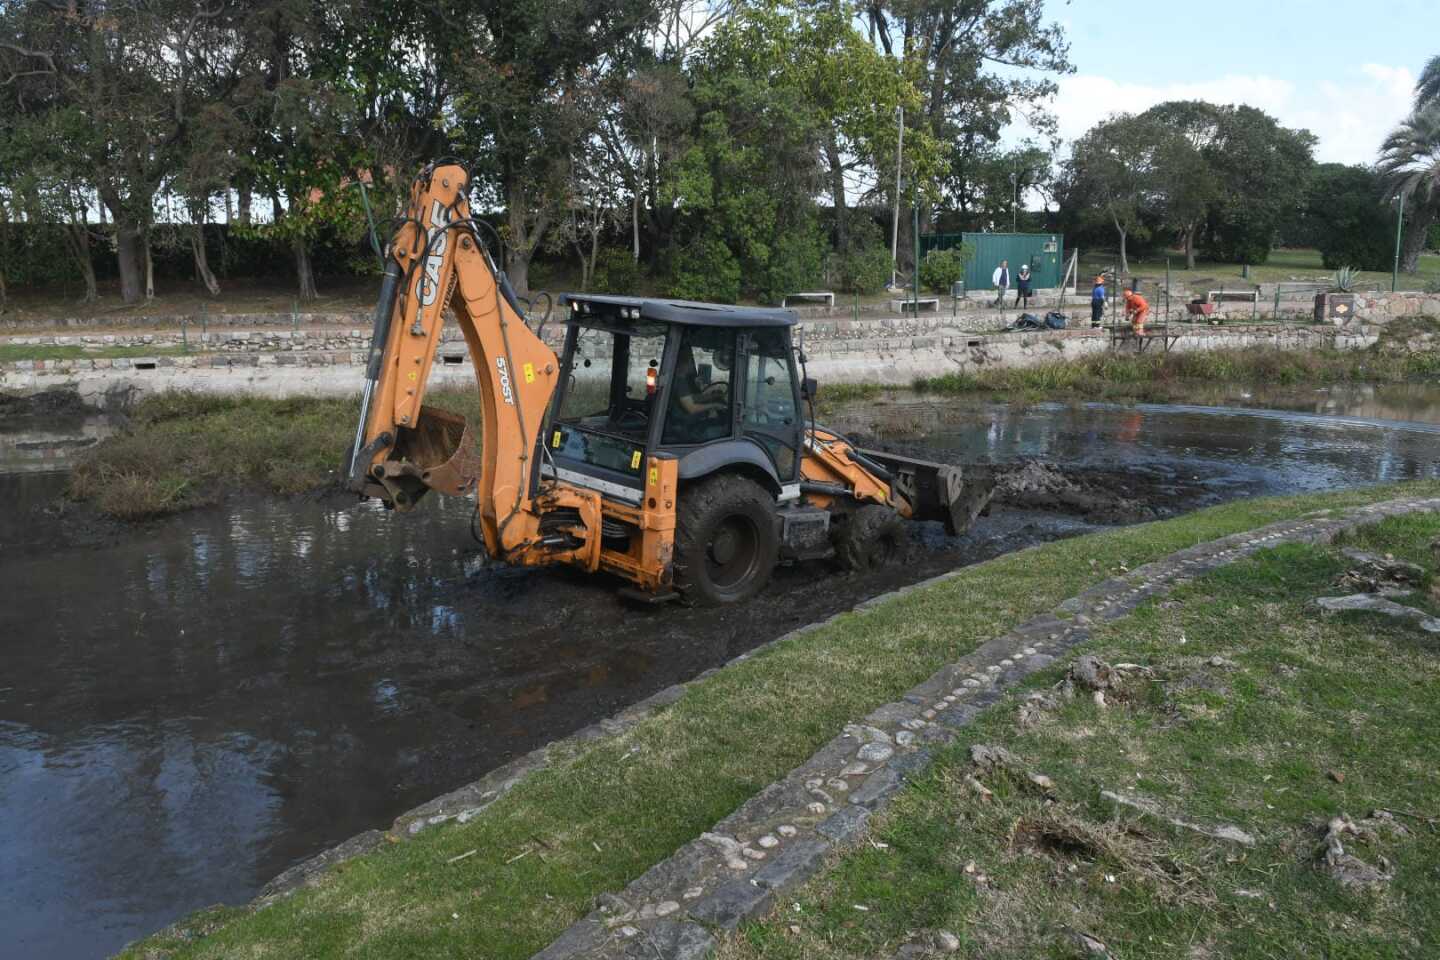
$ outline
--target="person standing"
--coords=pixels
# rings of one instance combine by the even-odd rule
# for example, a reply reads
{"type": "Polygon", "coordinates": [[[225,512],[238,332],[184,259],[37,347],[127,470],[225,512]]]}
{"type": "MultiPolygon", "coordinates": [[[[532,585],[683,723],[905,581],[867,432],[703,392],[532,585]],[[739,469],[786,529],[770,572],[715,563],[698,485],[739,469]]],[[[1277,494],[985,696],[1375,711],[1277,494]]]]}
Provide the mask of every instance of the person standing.
{"type": "Polygon", "coordinates": [[[1091,322],[1092,328],[1098,328],[1102,326],[1106,300],[1105,279],[1104,275],[1097,275],[1094,279],[1094,285],[1092,289],[1091,308],[1091,322]]]}
{"type": "Polygon", "coordinates": [[[1008,260],[1002,260],[992,275],[992,283],[997,289],[997,295],[994,305],[1002,307],[1010,285],[1010,274],[1008,268],[1008,260]]]}
{"type": "Polygon", "coordinates": [[[1022,264],[1016,279],[1017,296],[1015,304],[1018,309],[1024,300],[1023,309],[1028,310],[1028,301],[1032,295],[1033,278],[1028,264],[1022,264]]]}

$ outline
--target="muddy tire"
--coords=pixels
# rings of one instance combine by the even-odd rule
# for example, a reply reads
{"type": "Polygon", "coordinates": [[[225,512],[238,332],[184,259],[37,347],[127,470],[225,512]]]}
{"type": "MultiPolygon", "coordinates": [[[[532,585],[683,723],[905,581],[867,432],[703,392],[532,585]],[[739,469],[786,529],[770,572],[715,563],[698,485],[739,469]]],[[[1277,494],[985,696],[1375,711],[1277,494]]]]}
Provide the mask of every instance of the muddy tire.
{"type": "Polygon", "coordinates": [[[681,493],[676,515],[674,585],[689,604],[709,606],[744,602],[758,593],[768,583],[778,559],[779,543],[776,528],[774,497],[758,484],[741,476],[723,475],[701,481],[681,493]]]}
{"type": "Polygon", "coordinates": [[[834,544],[836,560],[843,569],[862,572],[876,570],[898,559],[902,551],[905,535],[903,521],[892,508],[878,504],[866,504],[850,515],[836,533],[834,544]]]}

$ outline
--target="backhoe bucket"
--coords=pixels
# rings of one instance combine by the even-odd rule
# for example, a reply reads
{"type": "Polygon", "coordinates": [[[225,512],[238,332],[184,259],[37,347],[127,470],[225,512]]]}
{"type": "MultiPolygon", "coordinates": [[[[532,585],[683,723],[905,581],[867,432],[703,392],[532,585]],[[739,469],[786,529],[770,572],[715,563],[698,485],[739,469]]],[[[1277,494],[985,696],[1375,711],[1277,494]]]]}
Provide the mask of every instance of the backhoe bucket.
{"type": "Polygon", "coordinates": [[[941,464],[868,449],[856,451],[891,473],[894,485],[912,506],[912,519],[940,521],[951,536],[963,534],[988,507],[994,492],[996,480],[993,469],[987,466],[975,465],[963,468],[957,465],[941,464]]]}
{"type": "Polygon", "coordinates": [[[396,447],[383,463],[383,476],[379,478],[397,509],[408,510],[431,488],[445,494],[462,495],[473,486],[480,471],[480,453],[467,420],[464,416],[430,406],[422,406],[416,427],[399,429],[396,447]]]}

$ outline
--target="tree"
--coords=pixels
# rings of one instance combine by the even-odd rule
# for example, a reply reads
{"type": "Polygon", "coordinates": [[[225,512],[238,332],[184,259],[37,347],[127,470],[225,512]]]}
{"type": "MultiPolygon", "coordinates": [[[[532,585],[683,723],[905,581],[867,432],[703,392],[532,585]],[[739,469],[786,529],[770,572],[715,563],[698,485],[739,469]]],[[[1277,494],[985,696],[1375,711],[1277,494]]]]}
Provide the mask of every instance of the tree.
{"type": "MultiPolygon", "coordinates": [[[[80,167],[114,220],[122,297],[127,302],[154,295],[153,263],[148,246],[156,196],[172,175],[192,125],[202,114],[196,71],[224,62],[232,77],[249,52],[240,41],[255,5],[232,0],[212,0],[205,4],[172,0],[144,3],[27,3],[10,5],[0,20],[0,35],[15,38],[0,42],[0,76],[7,77],[2,86],[15,87],[15,110],[26,115],[57,118],[58,149],[80,167]]],[[[237,86],[228,82],[209,92],[224,95],[237,86]]]]}
{"type": "MultiPolygon", "coordinates": [[[[861,167],[893,170],[896,145],[895,107],[906,104],[914,114],[920,99],[899,63],[876,54],[839,9],[817,10],[774,1],[741,8],[696,46],[689,70],[696,119],[689,144],[662,199],[678,210],[677,243],[684,249],[704,250],[712,260],[715,242],[724,245],[738,261],[748,290],[770,300],[821,278],[825,251],[814,197],[828,189],[835,201],[837,241],[843,251],[850,245],[850,228],[845,175],[861,167]]],[[[930,184],[939,170],[939,146],[923,129],[905,140],[906,190],[930,184]]],[[[688,273],[695,255],[676,260],[688,273]]],[[[885,190],[894,189],[892,172],[884,174],[885,190]]]]}
{"type": "Polygon", "coordinates": [[[1394,230],[1393,214],[1376,199],[1382,194],[1380,177],[1370,167],[1323,164],[1316,168],[1307,185],[1307,199],[1302,222],[1305,242],[1319,248],[1326,269],[1351,266],[1361,270],[1382,271],[1389,268],[1393,252],[1394,230]]]}
{"type": "Polygon", "coordinates": [[[451,68],[461,70],[465,87],[454,100],[456,125],[451,132],[470,155],[480,154],[485,163],[479,168],[482,199],[505,208],[506,270],[515,289],[527,292],[529,263],[563,208],[571,160],[580,144],[596,134],[597,118],[583,107],[582,86],[595,83],[610,59],[617,56],[655,21],[656,12],[649,0],[616,0],[606,3],[577,0],[453,0],[452,21],[471,45],[451,68]]]}
{"type": "Polygon", "coordinates": [[[16,120],[10,124],[0,145],[0,166],[9,172],[8,189],[11,209],[23,216],[32,231],[57,223],[66,250],[80,275],[84,286],[82,303],[98,300],[98,288],[92,253],[92,233],[88,223],[89,203],[86,197],[87,182],[61,146],[70,140],[62,126],[84,121],[72,112],[53,112],[16,120]]]}
{"type": "Polygon", "coordinates": [[[1128,274],[1128,243],[1133,235],[1141,234],[1147,229],[1142,215],[1153,199],[1155,182],[1154,145],[1163,136],[1159,125],[1150,118],[1121,114],[1096,125],[1075,143],[1067,167],[1067,202],[1082,212],[1082,219],[1102,217],[1112,225],[1118,237],[1121,271],[1128,274]]]}
{"type": "Polygon", "coordinates": [[[1401,267],[1407,274],[1416,272],[1431,226],[1440,220],[1440,192],[1436,188],[1440,183],[1440,55],[1428,62],[1417,83],[1414,108],[1409,117],[1393,130],[1384,142],[1378,167],[1385,197],[1402,196],[1407,201],[1408,223],[1404,234],[1401,267]]]}
{"type": "Polygon", "coordinates": [[[1215,162],[1215,148],[1220,137],[1224,115],[1222,110],[1202,101],[1176,101],[1160,104],[1141,115],[1155,124],[1154,167],[1153,185],[1160,218],[1181,237],[1188,270],[1195,267],[1195,237],[1214,205],[1223,196],[1223,184],[1215,162]]]}
{"type": "Polygon", "coordinates": [[[1306,180],[1312,168],[1315,137],[1307,131],[1284,128],[1273,118],[1258,109],[1244,105],[1218,107],[1218,132],[1206,151],[1221,189],[1210,209],[1205,244],[1212,257],[1221,261],[1257,265],[1266,261],[1282,222],[1303,203],[1306,180]]]}
{"type": "Polygon", "coordinates": [[[887,55],[913,62],[914,78],[924,98],[921,116],[912,121],[949,148],[942,188],[951,208],[965,210],[965,197],[974,191],[1004,127],[1019,114],[1043,135],[1054,134],[1054,120],[1046,111],[1023,106],[1046,103],[1056,89],[1052,75],[1073,71],[1061,26],[1046,20],[1043,0],[869,0],[862,7],[871,38],[887,55]]]}
{"type": "Polygon", "coordinates": [[[940,216],[948,231],[967,230],[1009,231],[1014,224],[1024,231],[1024,203],[1028,193],[1039,192],[1048,200],[1053,191],[1055,176],[1051,152],[1033,141],[1027,141],[1015,148],[1006,151],[994,146],[974,154],[965,181],[950,180],[940,202],[940,216]]]}

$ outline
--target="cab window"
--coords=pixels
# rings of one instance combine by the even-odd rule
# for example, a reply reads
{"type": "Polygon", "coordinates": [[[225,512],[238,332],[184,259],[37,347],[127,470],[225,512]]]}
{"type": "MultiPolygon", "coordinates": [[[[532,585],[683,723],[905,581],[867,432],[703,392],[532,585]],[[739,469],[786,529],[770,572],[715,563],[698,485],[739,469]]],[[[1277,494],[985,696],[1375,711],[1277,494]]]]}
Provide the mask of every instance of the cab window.
{"type": "Polygon", "coordinates": [[[793,476],[796,463],[797,415],[794,384],[787,340],[782,331],[760,330],[751,333],[746,364],[744,399],[741,420],[742,429],[765,448],[770,455],[781,478],[787,480],[793,476]]]}
{"type": "Polygon", "coordinates": [[[735,331],[723,328],[686,327],[683,332],[669,400],[662,443],[681,445],[704,443],[731,435],[735,347],[735,331]]]}

